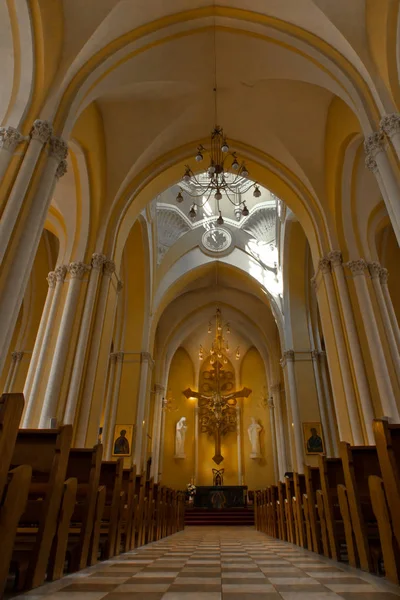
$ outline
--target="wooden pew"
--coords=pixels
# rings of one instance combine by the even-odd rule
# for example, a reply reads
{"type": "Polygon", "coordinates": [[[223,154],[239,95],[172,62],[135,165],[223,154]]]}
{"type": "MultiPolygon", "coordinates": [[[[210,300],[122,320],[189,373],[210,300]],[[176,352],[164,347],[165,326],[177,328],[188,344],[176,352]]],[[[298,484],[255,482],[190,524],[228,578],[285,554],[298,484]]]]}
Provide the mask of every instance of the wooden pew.
{"type": "Polygon", "coordinates": [[[101,521],[101,526],[94,533],[95,537],[92,537],[90,563],[91,565],[97,563],[97,548],[98,548],[102,559],[109,559],[116,555],[119,551],[116,547],[117,538],[119,534],[119,516],[121,512],[121,499],[122,487],[123,465],[123,458],[122,457],[114,461],[103,461],[101,464],[99,486],[105,488],[105,499],[104,508],[101,521]]]}
{"type": "Polygon", "coordinates": [[[287,541],[288,537],[287,538],[286,515],[285,508],[286,488],[285,484],[279,480],[278,485],[278,505],[277,509],[278,515],[278,522],[279,538],[282,540],[287,541]]]}
{"type": "Polygon", "coordinates": [[[132,526],[131,545],[131,549],[139,547],[141,541],[140,537],[143,518],[144,507],[145,489],[144,490],[145,482],[145,474],[136,474],[135,490],[134,499],[134,517],[132,526]]]}
{"type": "Polygon", "coordinates": [[[306,492],[303,496],[303,503],[306,522],[307,541],[308,549],[318,553],[322,553],[329,557],[328,538],[325,521],[321,524],[317,507],[317,491],[321,489],[321,480],[319,467],[313,467],[305,464],[304,469],[306,492]]]}
{"type": "Polygon", "coordinates": [[[296,543],[296,539],[295,524],[293,510],[293,498],[295,493],[294,490],[294,482],[292,477],[285,476],[284,480],[286,489],[285,508],[287,528],[288,541],[292,543],[296,543]]]}
{"type": "Polygon", "coordinates": [[[72,481],[65,482],[68,459],[72,437],[72,426],[66,425],[58,429],[48,430],[19,430],[11,462],[14,466],[26,464],[30,465],[32,469],[32,476],[26,508],[20,519],[11,566],[16,570],[18,589],[30,589],[40,586],[45,579],[51,548],[56,535],[60,536],[58,521],[64,493],[70,501],[72,481]]]}
{"type": "Polygon", "coordinates": [[[275,484],[270,487],[269,498],[270,505],[269,520],[269,535],[276,538],[278,533],[277,512],[277,508],[278,488],[275,484]]]}
{"type": "MultiPolygon", "coordinates": [[[[381,470],[376,446],[351,446],[345,442],[341,442],[340,449],[344,472],[345,482],[351,518],[351,522],[357,549],[358,556],[361,569],[379,574],[379,561],[382,555],[386,566],[390,571],[395,559],[391,555],[391,548],[385,546],[383,556],[379,533],[378,523],[373,509],[369,485],[369,476],[381,478],[381,470]]],[[[397,568],[394,573],[390,573],[390,579],[397,578],[397,568]]]]}
{"type": "Polygon", "coordinates": [[[305,475],[294,472],[293,476],[294,488],[293,509],[296,520],[296,534],[297,544],[302,547],[306,548],[307,544],[306,543],[305,518],[304,513],[304,502],[303,497],[306,492],[306,484],[305,475]]]}
{"type": "Polygon", "coordinates": [[[133,466],[129,469],[124,469],[122,479],[122,490],[124,494],[124,498],[122,514],[121,516],[122,520],[119,537],[117,541],[117,548],[121,547],[121,552],[128,552],[131,548],[131,541],[133,526],[135,502],[134,504],[135,496],[136,470],[136,466],[133,466]]]}
{"type": "Polygon", "coordinates": [[[63,540],[65,546],[61,546],[61,541],[54,550],[52,560],[51,579],[60,578],[63,574],[65,559],[67,563],[67,572],[73,572],[87,567],[91,539],[94,523],[97,496],[99,487],[100,473],[103,449],[102,445],[98,444],[91,449],[80,449],[74,448],[70,450],[67,469],[67,478],[77,478],[76,499],[68,526],[68,533],[67,538],[63,540]]]}
{"type": "Polygon", "coordinates": [[[10,464],[13,454],[20,420],[22,415],[24,404],[23,394],[3,394],[0,398],[0,531],[1,549],[0,572],[0,598],[5,586],[9,569],[18,523],[26,505],[32,472],[30,465],[21,465],[10,471],[10,464]]]}
{"type": "MultiPolygon", "coordinates": [[[[318,457],[321,483],[321,489],[317,493],[317,502],[321,525],[323,528],[325,520],[329,544],[330,557],[335,560],[343,559],[341,549],[348,541],[346,538],[345,529],[339,503],[338,490],[338,485],[345,485],[343,466],[340,458],[327,458],[321,455],[318,457]]],[[[354,552],[354,546],[349,545],[347,549],[349,560],[353,560],[354,552]]]]}

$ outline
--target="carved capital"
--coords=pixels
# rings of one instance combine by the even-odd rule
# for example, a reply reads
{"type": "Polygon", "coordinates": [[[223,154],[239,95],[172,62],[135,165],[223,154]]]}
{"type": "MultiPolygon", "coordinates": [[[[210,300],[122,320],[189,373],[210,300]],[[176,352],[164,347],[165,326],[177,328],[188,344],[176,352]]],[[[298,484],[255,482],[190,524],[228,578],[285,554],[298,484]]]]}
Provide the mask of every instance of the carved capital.
{"type": "Polygon", "coordinates": [[[150,353],[148,352],[141,352],[141,362],[143,363],[147,362],[151,366],[155,365],[154,364],[154,361],[150,353]]]}
{"type": "Polygon", "coordinates": [[[15,362],[19,362],[22,360],[24,353],[23,351],[14,351],[16,352],[12,352],[12,360],[15,362]]]}
{"type": "Polygon", "coordinates": [[[55,158],[59,161],[66,160],[68,153],[68,147],[66,143],[62,138],[51,135],[49,145],[49,156],[55,158]]]}
{"type": "Polygon", "coordinates": [[[388,278],[389,276],[388,269],[385,268],[381,268],[380,275],[380,281],[382,285],[384,285],[388,283],[388,278]]]}
{"type": "Polygon", "coordinates": [[[59,179],[64,176],[67,172],[68,168],[67,161],[65,160],[61,160],[56,170],[56,171],[55,175],[57,179],[59,179]]]}
{"type": "Polygon", "coordinates": [[[118,280],[117,285],[117,293],[119,294],[122,290],[124,285],[122,281],[120,280],[118,280]]]}
{"type": "Polygon", "coordinates": [[[57,279],[55,271],[50,271],[47,276],[47,281],[50,288],[55,288],[57,280],[57,279]]]}
{"type": "Polygon", "coordinates": [[[400,114],[396,113],[386,115],[381,119],[380,126],[381,131],[389,137],[389,138],[396,134],[400,133],[400,114]]]}
{"type": "Polygon", "coordinates": [[[40,141],[43,145],[49,140],[53,132],[52,126],[49,121],[39,120],[34,121],[31,132],[31,138],[40,141]]]}
{"type": "Polygon", "coordinates": [[[284,352],[281,361],[282,366],[283,366],[288,362],[294,362],[295,358],[295,354],[294,350],[291,349],[284,352]]]}
{"type": "Polygon", "coordinates": [[[366,154],[374,157],[380,152],[385,151],[385,139],[384,134],[380,131],[369,134],[365,139],[364,144],[364,149],[366,154]]]}
{"type": "Polygon", "coordinates": [[[19,144],[27,139],[16,129],[13,127],[9,126],[7,127],[0,127],[0,148],[4,149],[11,153],[14,152],[18,144],[19,144]]]}
{"type": "Polygon", "coordinates": [[[318,361],[320,357],[320,353],[317,349],[313,349],[311,352],[311,356],[313,360],[318,361]]]}
{"type": "Polygon", "coordinates": [[[367,270],[367,264],[365,260],[363,259],[357,259],[359,260],[349,261],[346,265],[350,270],[353,276],[353,277],[358,276],[364,275],[366,270],[367,270]]]}
{"type": "Polygon", "coordinates": [[[65,279],[68,269],[65,265],[63,265],[56,268],[55,273],[57,282],[59,282],[63,283],[65,279]]]}
{"type": "Polygon", "coordinates": [[[164,386],[158,383],[154,384],[154,392],[160,394],[164,392],[165,390],[164,386]]]}
{"type": "Polygon", "coordinates": [[[106,256],[102,254],[98,253],[94,253],[92,256],[91,263],[92,268],[96,270],[101,270],[106,260],[106,256]]]}
{"type": "Polygon", "coordinates": [[[339,267],[341,266],[343,261],[342,257],[342,253],[339,251],[333,251],[329,253],[327,257],[331,264],[334,268],[339,267]]]}
{"type": "Polygon", "coordinates": [[[374,157],[370,154],[368,154],[365,159],[365,165],[371,172],[376,173],[378,172],[378,166],[376,161],[374,157]]]}
{"type": "Polygon", "coordinates": [[[319,260],[319,268],[324,275],[330,273],[331,271],[331,263],[329,259],[330,258],[324,257],[319,260]]]}
{"type": "Polygon", "coordinates": [[[316,275],[315,275],[311,278],[310,282],[313,289],[316,292],[318,288],[318,284],[316,275]]]}
{"type": "Polygon", "coordinates": [[[123,363],[124,359],[124,352],[120,352],[116,353],[117,355],[117,362],[123,363]]]}
{"type": "Polygon", "coordinates": [[[376,279],[380,278],[381,267],[379,263],[377,262],[370,262],[372,263],[368,263],[368,267],[370,275],[371,275],[371,279],[376,279]]]}
{"type": "Polygon", "coordinates": [[[117,354],[119,353],[117,353],[113,352],[115,353],[110,353],[109,358],[110,362],[112,363],[116,363],[117,359],[117,354]]]}
{"type": "Polygon", "coordinates": [[[82,279],[85,273],[90,270],[89,266],[82,262],[73,262],[69,264],[68,270],[71,279],[82,279]]]}
{"type": "Polygon", "coordinates": [[[275,383],[277,384],[273,384],[270,388],[271,393],[279,393],[281,388],[281,384],[279,383],[275,383]]]}
{"type": "Polygon", "coordinates": [[[114,262],[108,259],[106,259],[104,263],[103,270],[103,275],[109,277],[111,277],[115,271],[115,269],[116,267],[114,262]]]}

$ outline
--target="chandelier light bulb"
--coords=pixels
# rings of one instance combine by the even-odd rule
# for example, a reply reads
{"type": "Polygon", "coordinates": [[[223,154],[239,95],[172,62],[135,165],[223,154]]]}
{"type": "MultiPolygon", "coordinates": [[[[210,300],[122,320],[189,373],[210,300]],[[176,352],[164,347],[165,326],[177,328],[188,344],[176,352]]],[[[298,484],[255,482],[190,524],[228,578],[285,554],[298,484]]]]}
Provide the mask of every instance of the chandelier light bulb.
{"type": "Polygon", "coordinates": [[[214,198],[215,196],[215,199],[219,201],[220,200],[222,199],[222,195],[220,191],[218,189],[217,192],[216,191],[214,198]]]}
{"type": "Polygon", "coordinates": [[[209,322],[208,329],[208,334],[211,334],[212,332],[211,322],[210,324],[209,322]]]}
{"type": "Polygon", "coordinates": [[[243,204],[242,215],[245,216],[245,217],[249,215],[249,211],[246,205],[247,204],[243,204]]]}
{"type": "Polygon", "coordinates": [[[199,145],[197,154],[195,158],[195,159],[197,162],[201,162],[203,160],[203,156],[202,151],[203,149],[201,145],[200,147],[199,145]]]}
{"type": "Polygon", "coordinates": [[[196,217],[196,212],[194,206],[193,204],[190,210],[188,216],[190,217],[188,218],[195,219],[196,217]]]}
{"type": "Polygon", "coordinates": [[[190,174],[187,170],[182,178],[184,182],[189,182],[191,178],[190,175],[190,174]]]}
{"type": "Polygon", "coordinates": [[[253,195],[255,198],[259,198],[261,196],[261,192],[258,186],[259,185],[255,185],[254,192],[253,190],[253,195]]]}
{"type": "Polygon", "coordinates": [[[224,224],[224,220],[222,216],[221,211],[219,211],[219,216],[216,222],[218,226],[219,225],[220,226],[224,224]]]}
{"type": "Polygon", "coordinates": [[[216,170],[214,165],[210,165],[208,169],[208,173],[211,177],[212,176],[215,174],[215,170],[216,170]]]}
{"type": "Polygon", "coordinates": [[[239,168],[239,164],[236,158],[236,156],[233,161],[231,166],[232,170],[237,171],[239,168]]]}
{"type": "Polygon", "coordinates": [[[223,363],[226,364],[228,363],[228,359],[225,357],[224,356],[223,363]]]}
{"type": "Polygon", "coordinates": [[[229,151],[229,147],[226,141],[227,140],[224,140],[222,146],[221,145],[221,150],[223,153],[227,153],[229,151]]]}
{"type": "Polygon", "coordinates": [[[176,202],[180,203],[183,202],[184,199],[182,194],[180,190],[178,194],[176,197],[176,202]]]}
{"type": "Polygon", "coordinates": [[[244,177],[248,177],[249,173],[246,166],[244,164],[241,172],[241,175],[244,177]]]}

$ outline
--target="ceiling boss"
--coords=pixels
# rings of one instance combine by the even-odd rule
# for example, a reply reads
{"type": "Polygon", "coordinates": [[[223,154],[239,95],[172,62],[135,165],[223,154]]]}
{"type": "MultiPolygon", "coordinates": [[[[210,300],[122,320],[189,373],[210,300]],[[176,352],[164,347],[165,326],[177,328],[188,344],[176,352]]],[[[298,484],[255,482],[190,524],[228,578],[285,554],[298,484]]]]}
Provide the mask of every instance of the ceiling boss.
{"type": "MultiPolygon", "coordinates": [[[[221,438],[229,432],[236,430],[237,424],[237,399],[249,396],[252,390],[245,387],[240,390],[226,394],[223,389],[227,376],[224,366],[228,363],[229,346],[224,337],[223,332],[230,333],[229,323],[224,324],[222,320],[221,311],[217,308],[215,319],[215,335],[209,351],[200,346],[199,355],[200,361],[209,356],[211,366],[209,381],[211,389],[210,393],[205,394],[194,391],[190,388],[186,389],[183,393],[187,398],[197,398],[199,408],[199,424],[201,432],[213,436],[215,443],[215,453],[212,460],[218,465],[224,460],[221,451],[221,438]]],[[[240,358],[240,351],[238,347],[235,353],[236,359],[240,358]]],[[[212,333],[212,327],[210,322],[208,332],[212,333]]]]}

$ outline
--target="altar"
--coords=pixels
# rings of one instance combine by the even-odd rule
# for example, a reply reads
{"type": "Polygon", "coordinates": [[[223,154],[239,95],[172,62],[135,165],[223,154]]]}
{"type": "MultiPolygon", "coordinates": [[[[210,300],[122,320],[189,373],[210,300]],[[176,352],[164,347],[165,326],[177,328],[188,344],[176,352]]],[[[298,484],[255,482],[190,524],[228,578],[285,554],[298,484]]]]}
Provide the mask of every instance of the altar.
{"type": "Polygon", "coordinates": [[[247,504],[247,486],[197,486],[194,498],[194,508],[207,508],[211,509],[220,508],[244,508],[247,504]]]}

